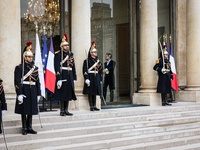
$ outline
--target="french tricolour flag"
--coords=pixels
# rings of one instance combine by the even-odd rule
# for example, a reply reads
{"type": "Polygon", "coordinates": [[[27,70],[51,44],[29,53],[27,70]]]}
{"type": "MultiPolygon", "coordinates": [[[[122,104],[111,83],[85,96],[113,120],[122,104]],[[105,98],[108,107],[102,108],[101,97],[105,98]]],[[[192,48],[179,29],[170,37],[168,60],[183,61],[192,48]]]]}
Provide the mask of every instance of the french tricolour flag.
{"type": "Polygon", "coordinates": [[[54,55],[55,57],[54,52],[53,45],[52,36],[50,36],[50,48],[48,56],[47,64],[46,68],[45,83],[45,87],[48,93],[49,91],[52,94],[54,94],[55,87],[56,77],[54,66],[54,55]]]}
{"type": "Polygon", "coordinates": [[[170,42],[170,56],[171,68],[173,75],[173,80],[171,80],[171,86],[174,90],[178,91],[178,85],[177,81],[176,70],[174,58],[172,47],[172,45],[170,42]]]}

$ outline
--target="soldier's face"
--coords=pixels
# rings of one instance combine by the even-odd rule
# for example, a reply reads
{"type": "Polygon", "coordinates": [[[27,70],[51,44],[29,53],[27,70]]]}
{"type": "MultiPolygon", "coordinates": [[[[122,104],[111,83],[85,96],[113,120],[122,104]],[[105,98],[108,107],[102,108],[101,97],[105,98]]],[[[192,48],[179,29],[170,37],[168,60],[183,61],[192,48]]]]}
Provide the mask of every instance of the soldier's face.
{"type": "Polygon", "coordinates": [[[93,52],[90,54],[94,57],[98,56],[97,55],[97,52],[93,52]]]}
{"type": "Polygon", "coordinates": [[[164,57],[164,59],[167,59],[168,58],[168,54],[165,54],[164,57]]]}
{"type": "Polygon", "coordinates": [[[69,45],[64,45],[63,48],[65,50],[69,50],[69,45]]]}
{"type": "Polygon", "coordinates": [[[27,61],[27,62],[31,63],[33,61],[33,57],[32,56],[28,56],[26,57],[27,61]]]}

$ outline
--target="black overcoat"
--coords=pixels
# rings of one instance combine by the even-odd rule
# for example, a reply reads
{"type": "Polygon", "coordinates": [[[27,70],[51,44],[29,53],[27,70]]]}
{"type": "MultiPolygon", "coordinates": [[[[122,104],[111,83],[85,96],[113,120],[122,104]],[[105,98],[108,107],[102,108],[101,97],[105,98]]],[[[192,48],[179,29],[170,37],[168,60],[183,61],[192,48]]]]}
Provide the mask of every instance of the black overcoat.
{"type": "MultiPolygon", "coordinates": [[[[7,110],[7,106],[5,96],[3,85],[3,81],[0,77],[0,102],[1,100],[0,106],[1,104],[0,109],[0,125],[2,122],[2,110],[7,110]]],[[[2,133],[1,126],[0,127],[0,133],[2,133]]]]}
{"type": "Polygon", "coordinates": [[[111,59],[109,63],[107,66],[107,62],[104,63],[104,67],[106,70],[106,67],[109,71],[109,74],[105,74],[104,81],[105,82],[107,82],[107,80],[112,80],[108,83],[110,83],[111,89],[112,90],[116,89],[115,88],[115,83],[114,70],[116,63],[116,62],[112,60],[111,59]]]}
{"type": "Polygon", "coordinates": [[[54,62],[54,66],[56,74],[55,92],[54,97],[55,100],[64,101],[78,100],[77,99],[75,94],[74,85],[74,81],[78,80],[77,79],[75,66],[74,57],[73,53],[68,51],[68,52],[63,51],[63,59],[65,59],[68,54],[68,58],[62,65],[62,67],[69,67],[72,69],[68,71],[69,70],[62,69],[62,72],[61,69],[61,51],[59,51],[55,53],[54,62]],[[66,80],[68,81],[62,82],[62,85],[60,89],[57,88],[57,82],[60,80],[66,80]]]}
{"type": "MultiPolygon", "coordinates": [[[[35,67],[34,71],[23,81],[30,81],[35,82],[35,85],[21,84],[22,75],[22,71],[23,65],[21,64],[15,67],[14,76],[14,80],[15,88],[17,96],[16,98],[15,113],[19,114],[28,115],[34,115],[38,114],[38,107],[37,96],[39,96],[41,95],[40,84],[39,80],[38,67],[35,67]],[[23,98],[23,103],[21,104],[18,103],[18,96],[22,94],[26,96],[26,98],[23,98]]],[[[25,61],[24,66],[24,77],[33,67],[34,63],[26,63],[25,61]]]]}
{"type": "Polygon", "coordinates": [[[167,59],[165,59],[165,69],[169,69],[169,72],[165,74],[163,74],[161,70],[162,70],[163,66],[163,60],[162,58],[158,60],[157,61],[157,62],[153,68],[154,70],[158,72],[158,78],[159,76],[158,80],[157,89],[157,93],[171,93],[171,79],[173,79],[173,75],[171,70],[171,66],[169,60],[167,59]]]}
{"type": "Polygon", "coordinates": [[[92,71],[96,70],[97,71],[96,75],[95,73],[88,73],[88,69],[94,65],[97,61],[99,59],[95,58],[92,58],[91,56],[89,57],[85,60],[84,59],[83,66],[83,75],[85,80],[88,79],[90,80],[90,86],[89,86],[84,82],[83,94],[97,95],[101,95],[101,91],[102,75],[102,64],[99,60],[99,62],[96,67],[91,70],[92,71]],[[88,62],[88,66],[87,68],[87,64],[88,62]]]}

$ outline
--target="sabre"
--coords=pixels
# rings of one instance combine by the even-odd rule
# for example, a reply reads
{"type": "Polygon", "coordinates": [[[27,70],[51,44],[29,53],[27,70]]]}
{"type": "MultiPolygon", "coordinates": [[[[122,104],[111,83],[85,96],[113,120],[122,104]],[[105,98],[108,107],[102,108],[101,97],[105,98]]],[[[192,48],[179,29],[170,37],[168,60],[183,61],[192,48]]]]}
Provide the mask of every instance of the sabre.
{"type": "Polygon", "coordinates": [[[39,105],[38,106],[38,114],[41,127],[42,128],[43,128],[40,116],[39,105]]]}
{"type": "MultiPolygon", "coordinates": [[[[165,67],[164,56],[162,48],[161,43],[159,40],[160,48],[162,53],[163,61],[163,68],[165,68],[164,65],[165,67]]],[[[166,73],[165,71],[164,74],[166,73]]]]}
{"type": "MultiPolygon", "coordinates": [[[[87,63],[87,72],[88,70],[88,61],[87,52],[85,48],[86,59],[87,63]]],[[[88,88],[90,85],[91,84],[87,84],[88,88]]]]}
{"type": "Polygon", "coordinates": [[[102,92],[101,96],[105,105],[107,105],[103,95],[103,94],[102,92]]]}
{"type": "Polygon", "coordinates": [[[75,109],[77,109],[76,101],[74,99],[75,109]]]}
{"type": "Polygon", "coordinates": [[[2,116],[2,121],[1,126],[2,124],[2,130],[4,138],[5,146],[6,146],[6,150],[8,150],[7,141],[6,140],[4,128],[3,122],[3,118],[2,116]]]}

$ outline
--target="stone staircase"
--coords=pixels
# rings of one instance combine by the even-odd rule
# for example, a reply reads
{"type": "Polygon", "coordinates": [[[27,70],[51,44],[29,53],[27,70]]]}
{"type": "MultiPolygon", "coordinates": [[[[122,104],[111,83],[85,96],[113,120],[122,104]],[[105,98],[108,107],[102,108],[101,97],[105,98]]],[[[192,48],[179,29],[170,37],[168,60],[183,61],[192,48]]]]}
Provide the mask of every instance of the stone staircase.
{"type": "MultiPolygon", "coordinates": [[[[75,115],[71,117],[60,117],[58,111],[52,112],[41,113],[43,128],[41,128],[39,121],[38,116],[34,116],[33,125],[34,130],[38,131],[38,135],[31,135],[29,134],[25,136],[21,135],[21,123],[19,115],[9,116],[4,117],[5,132],[9,150],[28,150],[32,149],[45,150],[85,150],[98,149],[107,150],[105,149],[114,150],[154,150],[158,149],[167,150],[200,150],[200,103],[177,103],[170,107],[164,107],[160,106],[156,107],[138,107],[115,109],[109,109],[98,112],[82,111],[72,111],[75,115]]],[[[2,134],[0,137],[0,150],[5,149],[5,146],[2,134]]]]}

